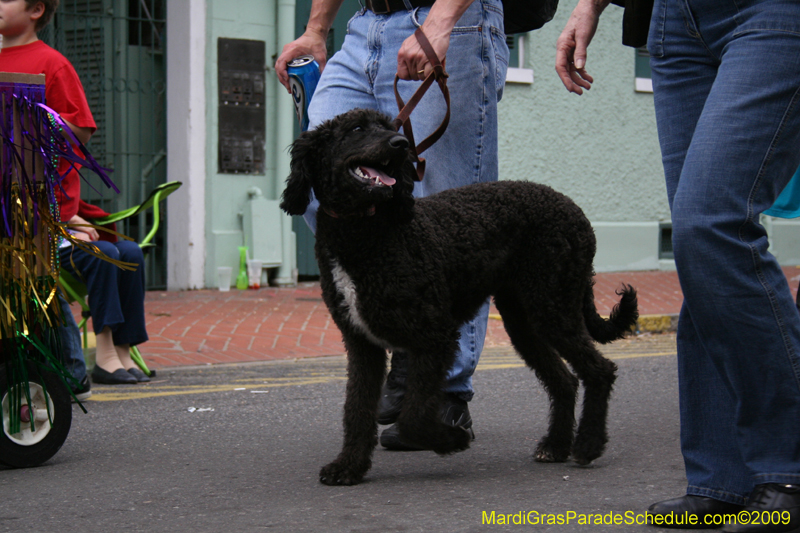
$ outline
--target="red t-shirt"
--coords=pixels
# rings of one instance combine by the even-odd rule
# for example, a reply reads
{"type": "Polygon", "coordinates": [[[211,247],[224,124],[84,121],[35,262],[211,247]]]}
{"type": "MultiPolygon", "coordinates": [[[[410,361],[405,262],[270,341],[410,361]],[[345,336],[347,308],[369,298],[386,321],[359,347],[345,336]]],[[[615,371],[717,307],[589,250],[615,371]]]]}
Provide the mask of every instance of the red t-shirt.
{"type": "MultiPolygon", "coordinates": [[[[96,130],[96,125],[92,115],[80,80],[75,70],[67,59],[60,53],[43,42],[38,40],[30,44],[0,49],[0,72],[35,74],[45,74],[45,92],[46,104],[61,115],[64,120],[76,126],[96,130]]],[[[62,221],[67,221],[77,213],[80,197],[80,177],[77,170],[72,170],[63,180],[60,187],[56,187],[56,197],[59,203],[62,221]],[[61,187],[67,195],[62,194],[61,187]]],[[[71,164],[63,158],[59,165],[59,173],[64,174],[71,164]]]]}

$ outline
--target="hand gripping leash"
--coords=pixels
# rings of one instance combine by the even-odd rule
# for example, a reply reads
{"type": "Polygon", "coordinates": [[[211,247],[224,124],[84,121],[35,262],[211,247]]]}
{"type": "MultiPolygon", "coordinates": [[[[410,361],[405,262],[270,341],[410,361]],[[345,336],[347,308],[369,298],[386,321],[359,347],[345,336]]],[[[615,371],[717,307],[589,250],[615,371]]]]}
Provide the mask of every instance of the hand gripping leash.
{"type": "Polygon", "coordinates": [[[417,181],[421,181],[424,175],[425,167],[425,159],[418,156],[437,141],[444,133],[450,120],[450,97],[446,82],[448,76],[431,45],[420,27],[414,34],[434,69],[426,78],[410,99],[407,104],[402,99],[398,90],[399,76],[395,76],[394,89],[399,112],[393,123],[396,130],[403,128],[403,132],[409,141],[413,160],[417,163],[417,181]],[[415,144],[410,118],[412,112],[434,80],[437,82],[445,100],[447,108],[445,116],[438,128],[418,145],[415,144]]]}

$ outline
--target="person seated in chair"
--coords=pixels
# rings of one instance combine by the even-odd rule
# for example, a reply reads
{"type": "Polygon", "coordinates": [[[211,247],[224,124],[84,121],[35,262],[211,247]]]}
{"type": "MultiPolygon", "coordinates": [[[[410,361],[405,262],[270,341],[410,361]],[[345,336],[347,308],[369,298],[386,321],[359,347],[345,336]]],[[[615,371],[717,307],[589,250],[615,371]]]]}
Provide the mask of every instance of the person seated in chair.
{"type": "MultiPolygon", "coordinates": [[[[137,243],[124,240],[113,242],[103,239],[108,234],[102,234],[77,213],[68,218],[69,230],[75,238],[90,243],[111,259],[136,264],[136,270],[125,270],[64,240],[60,251],[61,267],[86,284],[91,317],[96,338],[96,364],[91,374],[92,382],[106,384],[131,384],[150,381],[146,374],[137,367],[130,354],[130,348],[148,340],[145,323],[144,306],[145,282],[143,252],[137,243]]],[[[62,219],[65,210],[62,206],[62,219]]],[[[75,180],[79,188],[79,181],[75,180]]]]}

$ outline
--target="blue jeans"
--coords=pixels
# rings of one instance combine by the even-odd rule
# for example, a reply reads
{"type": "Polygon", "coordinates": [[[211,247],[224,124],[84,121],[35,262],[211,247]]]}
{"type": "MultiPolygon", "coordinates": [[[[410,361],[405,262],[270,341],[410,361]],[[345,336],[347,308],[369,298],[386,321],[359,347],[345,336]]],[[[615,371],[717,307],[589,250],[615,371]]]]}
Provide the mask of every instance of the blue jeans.
{"type": "MultiPolygon", "coordinates": [[[[497,103],[502,95],[508,62],[508,51],[503,30],[502,4],[500,0],[474,0],[452,31],[445,67],[450,76],[448,82],[451,98],[451,119],[444,136],[421,155],[427,160],[424,180],[415,185],[414,196],[421,197],[464,185],[498,180],[497,103]]],[[[386,15],[376,15],[365,8],[351,18],[342,49],[333,56],[324,71],[309,106],[310,128],[354,108],[373,108],[393,117],[398,113],[393,87],[397,66],[397,55],[401,45],[425,20],[430,8],[415,8],[386,15]]],[[[488,299],[475,318],[462,327],[459,353],[455,364],[448,374],[445,390],[468,400],[473,396],[472,376],[484,343],[489,310],[488,299]]],[[[411,116],[415,138],[419,143],[441,123],[447,108],[435,83],[425,95],[411,116]]],[[[400,81],[399,89],[404,101],[408,101],[420,82],[400,81]]],[[[304,218],[315,231],[318,203],[313,200],[304,218]]]]}
{"type": "Polygon", "coordinates": [[[139,265],[135,271],[124,270],[106,261],[71,246],[60,250],[61,267],[69,272],[77,279],[82,279],[86,284],[94,332],[98,335],[107,326],[112,330],[114,345],[130,344],[135,346],[148,340],[146,329],[144,310],[145,287],[144,268],[144,260],[141,248],[135,242],[125,241],[114,243],[103,241],[93,242],[107,257],[139,265]]]}
{"type": "Polygon", "coordinates": [[[60,357],[62,362],[71,375],[80,383],[86,376],[86,368],[83,350],[81,343],[81,334],[70,308],[69,304],[59,291],[57,295],[63,318],[63,324],[57,328],[61,343],[61,352],[60,357]]]}
{"type": "Polygon", "coordinates": [[[768,239],[758,215],[771,206],[800,163],[800,3],[789,0],[656,0],[649,37],[656,115],[672,218],[674,255],[684,298],[678,329],[678,356],[682,451],[688,480],[687,493],[741,504],[756,483],[800,483],[800,318],[785,277],[776,260],[768,251],[768,239]]]}

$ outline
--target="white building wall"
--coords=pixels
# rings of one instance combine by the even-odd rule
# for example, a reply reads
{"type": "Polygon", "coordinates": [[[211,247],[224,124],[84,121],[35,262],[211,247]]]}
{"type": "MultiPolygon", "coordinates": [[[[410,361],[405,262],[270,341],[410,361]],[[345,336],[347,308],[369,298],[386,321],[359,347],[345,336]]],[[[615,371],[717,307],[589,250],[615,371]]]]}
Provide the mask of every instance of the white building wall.
{"type": "Polygon", "coordinates": [[[195,289],[204,287],[204,275],[206,251],[205,225],[206,177],[206,80],[205,68],[206,50],[206,2],[199,0],[170,0],[168,7],[167,40],[169,44],[167,59],[167,181],[182,181],[182,187],[168,198],[167,271],[167,290],[195,289]]]}

